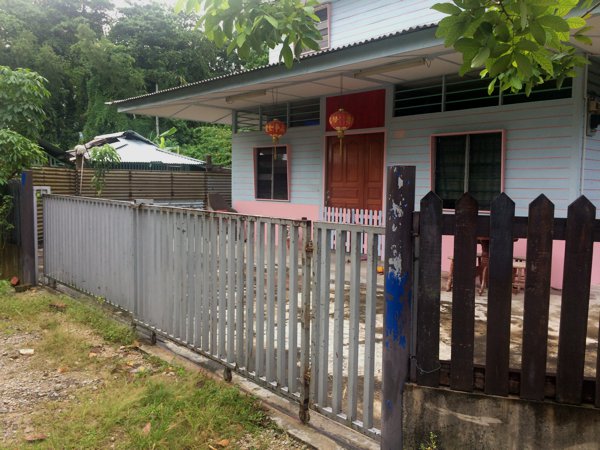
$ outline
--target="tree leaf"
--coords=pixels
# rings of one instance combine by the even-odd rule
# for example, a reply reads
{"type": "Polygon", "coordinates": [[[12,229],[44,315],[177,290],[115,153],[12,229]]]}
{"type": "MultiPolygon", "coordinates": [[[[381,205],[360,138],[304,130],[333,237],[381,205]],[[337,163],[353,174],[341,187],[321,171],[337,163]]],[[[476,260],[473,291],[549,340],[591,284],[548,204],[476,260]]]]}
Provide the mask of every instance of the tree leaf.
{"type": "Polygon", "coordinates": [[[489,57],[490,55],[490,49],[487,47],[482,47],[476,55],[471,62],[471,68],[475,68],[483,66],[489,57]]]}
{"type": "Polygon", "coordinates": [[[529,78],[533,75],[532,66],[531,62],[526,56],[519,52],[515,52],[514,56],[517,66],[518,71],[522,74],[524,78],[529,78]]]}
{"type": "Polygon", "coordinates": [[[537,18],[537,23],[545,27],[551,28],[553,30],[559,32],[569,32],[570,27],[566,20],[560,17],[553,15],[545,15],[537,18]]]}
{"type": "Polygon", "coordinates": [[[504,71],[508,68],[512,60],[512,55],[504,55],[494,61],[492,65],[489,70],[489,76],[494,78],[504,71]]]}
{"type": "Polygon", "coordinates": [[[530,22],[530,27],[531,33],[534,38],[538,44],[543,46],[546,45],[547,39],[546,33],[544,29],[539,23],[535,22],[531,23],[530,22]]]}
{"type": "Polygon", "coordinates": [[[580,17],[574,16],[576,17],[570,17],[566,19],[567,24],[568,24],[571,29],[575,29],[584,27],[586,24],[586,20],[580,17]]]}
{"type": "Polygon", "coordinates": [[[448,15],[456,15],[461,13],[462,11],[460,8],[455,5],[451,3],[437,3],[432,6],[431,9],[448,15]]]}

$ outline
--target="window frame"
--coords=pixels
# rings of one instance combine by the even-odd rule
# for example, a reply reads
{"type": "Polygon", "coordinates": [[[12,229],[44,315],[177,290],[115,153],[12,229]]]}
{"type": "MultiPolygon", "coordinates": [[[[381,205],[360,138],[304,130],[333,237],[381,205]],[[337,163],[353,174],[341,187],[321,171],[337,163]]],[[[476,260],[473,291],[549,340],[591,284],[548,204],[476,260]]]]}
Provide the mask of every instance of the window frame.
{"type": "MultiPolygon", "coordinates": [[[[291,146],[288,144],[277,144],[273,145],[262,145],[253,147],[253,166],[254,188],[254,200],[262,202],[280,202],[287,203],[291,202],[291,146]],[[261,198],[258,197],[258,154],[261,149],[267,149],[280,148],[285,146],[287,159],[286,158],[287,198],[285,199],[261,198]]],[[[270,182],[273,183],[273,178],[270,182]]]]}
{"type": "MultiPolygon", "coordinates": [[[[327,30],[327,39],[325,45],[320,46],[319,51],[326,50],[331,48],[331,12],[332,6],[330,2],[325,2],[315,7],[315,14],[319,11],[326,10],[327,14],[327,19],[323,21],[317,22],[317,29],[320,24],[326,23],[325,27],[327,30]]],[[[316,53],[316,51],[311,49],[307,49],[300,54],[300,56],[303,56],[311,54],[316,53]]]]}
{"type": "MultiPolygon", "coordinates": [[[[506,150],[506,129],[494,129],[492,130],[485,130],[467,131],[444,133],[438,133],[430,135],[430,191],[435,192],[436,157],[437,153],[436,143],[436,139],[440,137],[476,135],[485,134],[501,134],[501,150],[500,185],[500,193],[505,192],[506,150]]],[[[479,212],[489,212],[489,210],[480,208],[479,212]]],[[[444,208],[444,211],[454,211],[454,209],[444,208]]],[[[468,165],[465,170],[468,170],[468,165]]]]}

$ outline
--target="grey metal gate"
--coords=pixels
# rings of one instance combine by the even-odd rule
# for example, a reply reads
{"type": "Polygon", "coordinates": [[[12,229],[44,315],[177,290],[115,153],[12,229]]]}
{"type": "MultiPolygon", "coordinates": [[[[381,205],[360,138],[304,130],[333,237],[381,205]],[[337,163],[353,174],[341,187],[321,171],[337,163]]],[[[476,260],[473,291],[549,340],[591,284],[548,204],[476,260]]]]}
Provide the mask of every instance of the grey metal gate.
{"type": "Polygon", "coordinates": [[[260,217],[78,197],[46,195],[44,199],[45,274],[47,278],[100,297],[132,314],[135,323],[206,356],[270,389],[299,403],[301,419],[307,420],[309,406],[373,437],[379,437],[378,395],[381,378],[381,339],[377,339],[376,329],[381,320],[381,287],[377,279],[377,250],[384,228],[319,222],[260,217]],[[328,245],[333,237],[342,244],[337,252],[328,245]],[[313,236],[316,262],[313,266],[313,236]]]}

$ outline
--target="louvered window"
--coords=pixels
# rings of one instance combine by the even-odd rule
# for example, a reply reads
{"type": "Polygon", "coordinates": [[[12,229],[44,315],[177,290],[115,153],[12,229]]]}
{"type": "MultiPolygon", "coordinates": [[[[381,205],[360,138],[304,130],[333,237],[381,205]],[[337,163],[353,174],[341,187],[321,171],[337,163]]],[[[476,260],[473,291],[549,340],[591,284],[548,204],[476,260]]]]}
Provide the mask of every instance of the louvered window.
{"type": "Polygon", "coordinates": [[[482,80],[479,76],[470,74],[463,77],[455,75],[447,75],[440,78],[411,82],[396,86],[394,102],[394,116],[401,116],[470,109],[475,108],[568,98],[572,96],[572,80],[567,78],[559,90],[553,81],[548,82],[534,89],[528,98],[524,93],[514,94],[505,92],[501,94],[497,88],[492,95],[488,95],[488,88],[489,80],[482,80]]]}
{"type": "Polygon", "coordinates": [[[276,118],[285,123],[289,128],[308,126],[319,125],[320,121],[320,99],[316,98],[300,101],[261,106],[250,109],[236,111],[234,117],[234,132],[257,131],[261,130],[268,121],[276,118]]]}

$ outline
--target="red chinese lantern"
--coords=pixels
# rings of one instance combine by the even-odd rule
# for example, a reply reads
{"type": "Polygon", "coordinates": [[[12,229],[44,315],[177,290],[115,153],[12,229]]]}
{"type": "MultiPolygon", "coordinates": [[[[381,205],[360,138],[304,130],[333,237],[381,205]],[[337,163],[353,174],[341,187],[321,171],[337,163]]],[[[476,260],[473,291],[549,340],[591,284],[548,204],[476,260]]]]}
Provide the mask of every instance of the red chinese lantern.
{"type": "Polygon", "coordinates": [[[277,119],[273,119],[266,123],[264,129],[267,134],[271,136],[274,144],[277,144],[280,138],[285,134],[287,130],[287,126],[281,121],[277,119]]]}
{"type": "Polygon", "coordinates": [[[329,123],[333,129],[337,130],[337,134],[340,141],[340,153],[344,152],[343,151],[343,142],[344,132],[352,127],[354,119],[353,115],[347,111],[342,108],[340,108],[329,116],[329,123]]]}

